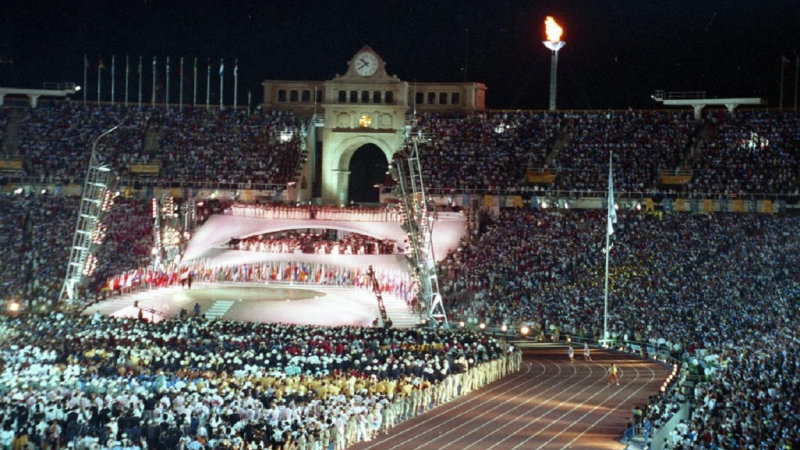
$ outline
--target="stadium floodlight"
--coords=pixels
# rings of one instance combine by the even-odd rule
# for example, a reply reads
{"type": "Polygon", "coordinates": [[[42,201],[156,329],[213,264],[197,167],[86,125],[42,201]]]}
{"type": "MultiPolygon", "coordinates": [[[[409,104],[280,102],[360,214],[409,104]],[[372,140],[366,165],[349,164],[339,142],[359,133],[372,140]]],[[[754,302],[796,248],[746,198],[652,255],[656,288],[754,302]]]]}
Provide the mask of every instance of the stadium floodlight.
{"type": "Polygon", "coordinates": [[[563,33],[563,29],[555,20],[552,16],[547,16],[545,22],[545,32],[548,39],[542,43],[552,52],[551,57],[550,91],[549,108],[550,111],[555,111],[556,107],[557,70],[558,58],[558,52],[567,42],[560,40],[563,33]]]}

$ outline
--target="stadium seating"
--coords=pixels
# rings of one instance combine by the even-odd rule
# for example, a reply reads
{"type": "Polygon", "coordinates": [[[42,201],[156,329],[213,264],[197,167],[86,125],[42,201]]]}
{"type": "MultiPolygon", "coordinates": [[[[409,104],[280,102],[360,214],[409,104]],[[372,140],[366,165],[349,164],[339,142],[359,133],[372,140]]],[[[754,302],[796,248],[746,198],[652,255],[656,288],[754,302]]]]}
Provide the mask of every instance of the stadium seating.
{"type": "MultiPolygon", "coordinates": [[[[628,343],[662,349],[676,358],[699,363],[704,382],[694,396],[693,413],[687,426],[673,436],[675,444],[745,448],[750,445],[776,447],[797,441],[798,381],[797,300],[800,296],[800,218],[792,214],[693,214],[620,210],[610,255],[610,332],[616,344],[624,348],[628,343]]],[[[659,176],[664,170],[689,169],[693,177],[679,189],[688,196],[706,194],[727,198],[755,194],[790,194],[798,192],[800,114],[769,111],[739,111],[735,117],[711,112],[698,122],[684,111],[574,112],[485,112],[465,116],[421,115],[417,125],[431,141],[421,153],[425,180],[432,190],[518,190],[527,188],[527,168],[552,170],[557,176],[548,189],[605,191],[609,150],[614,152],[617,191],[654,193],[662,189],[659,176]]],[[[606,211],[546,210],[502,210],[476,227],[481,231],[441,263],[440,283],[451,319],[512,325],[533,322],[544,336],[553,326],[580,339],[597,341],[601,335],[606,211]]],[[[213,181],[285,182],[294,179],[303,157],[298,134],[304,120],[286,114],[144,110],[130,110],[121,130],[100,145],[101,152],[125,175],[158,184],[213,181]],[[133,173],[132,165],[158,163],[159,175],[133,173]]],[[[6,297],[42,304],[55,301],[62,280],[79,202],[55,195],[25,192],[0,196],[0,233],[2,237],[0,285],[6,297]]],[[[92,137],[118,122],[121,113],[111,107],[62,105],[26,111],[17,131],[16,156],[23,161],[21,173],[46,181],[68,184],[84,177],[92,137]]],[[[146,263],[153,244],[149,203],[128,199],[120,200],[103,223],[106,240],[98,255],[96,282],[146,263]]],[[[118,352],[115,341],[80,350],[43,347],[23,356],[38,363],[67,358],[94,358],[92,376],[66,378],[73,390],[91,391],[91,379],[115,383],[118,369],[131,357],[118,352]]],[[[55,329],[79,321],[76,333],[127,328],[147,333],[138,326],[103,318],[65,319],[53,317],[55,329]]],[[[2,346],[13,355],[36,328],[22,321],[5,328],[18,342],[2,346]]],[[[673,409],[674,397],[654,399],[645,412],[656,425],[664,421],[663,411],[673,409]]],[[[0,108],[0,141],[12,125],[7,109],[0,108]]],[[[182,325],[171,323],[175,327],[160,330],[172,346],[182,325]]],[[[178,387],[167,396],[174,403],[186,383],[165,374],[178,387]]],[[[169,355],[163,364],[179,369],[183,355],[169,355]]],[[[13,390],[14,374],[6,371],[1,388],[13,390]]],[[[228,207],[212,200],[200,214],[228,207]]],[[[248,336],[251,331],[239,323],[229,332],[248,336]]],[[[290,345],[268,348],[284,355],[290,345]]],[[[231,362],[230,371],[244,370],[242,363],[231,362]]],[[[155,382],[158,373],[142,379],[155,382]]]]}

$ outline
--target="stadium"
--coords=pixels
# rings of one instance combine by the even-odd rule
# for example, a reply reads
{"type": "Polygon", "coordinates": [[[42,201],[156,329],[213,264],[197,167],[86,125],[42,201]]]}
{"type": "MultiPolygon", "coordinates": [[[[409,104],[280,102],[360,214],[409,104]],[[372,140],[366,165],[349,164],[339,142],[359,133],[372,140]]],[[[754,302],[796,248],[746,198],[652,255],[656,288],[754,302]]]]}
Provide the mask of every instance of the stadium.
{"type": "Polygon", "coordinates": [[[39,89],[0,87],[1,291],[0,447],[7,448],[142,449],[597,448],[795,448],[800,445],[800,374],[797,300],[800,295],[800,113],[785,107],[771,108],[759,97],[716,98],[703,92],[654,92],[657,109],[557,110],[554,79],[560,40],[548,37],[553,59],[549,110],[507,110],[487,107],[488,86],[479,82],[409,82],[387,71],[388,62],[369,45],[353,49],[343,72],[322,81],[264,80],[261,101],[238,104],[239,62],[185,59],[152,56],[152,83],[141,76],[151,57],[83,61],[83,83],[48,84],[39,89]]]}

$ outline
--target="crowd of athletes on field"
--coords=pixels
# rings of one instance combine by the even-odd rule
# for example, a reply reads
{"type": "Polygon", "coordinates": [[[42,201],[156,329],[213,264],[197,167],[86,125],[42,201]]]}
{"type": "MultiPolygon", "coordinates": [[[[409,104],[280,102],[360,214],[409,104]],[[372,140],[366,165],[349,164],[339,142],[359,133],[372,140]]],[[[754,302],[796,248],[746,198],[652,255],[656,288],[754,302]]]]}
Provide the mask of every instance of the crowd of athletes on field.
{"type": "Polygon", "coordinates": [[[260,449],[265,448],[342,449],[356,442],[369,440],[396,424],[517,370],[522,354],[483,333],[422,329],[391,330],[366,328],[331,328],[205,320],[200,318],[174,319],[154,324],[143,321],[95,316],[76,317],[53,313],[15,318],[1,317],[0,338],[3,344],[0,379],[0,444],[3,448],[152,449],[260,449]]]}
{"type": "MultiPolygon", "coordinates": [[[[798,444],[799,378],[797,324],[799,219],[793,215],[650,213],[622,210],[612,238],[610,330],[619,346],[628,341],[644,342],[696,362],[706,382],[696,391],[691,418],[679,426],[670,445],[733,446],[798,444]]],[[[524,174],[517,169],[533,164],[547,164],[545,151],[530,157],[530,144],[546,150],[559,134],[571,136],[550,164],[560,173],[557,183],[575,182],[575,187],[604,191],[608,148],[623,156],[616,171],[619,191],[655,189],[653,173],[686,160],[696,169],[692,189],[723,194],[796,191],[800,126],[797,114],[743,111],[735,118],[719,115],[694,123],[687,113],[633,112],[554,115],[550,113],[489,113],[464,117],[423,116],[420,126],[433,136],[432,164],[424,165],[430,185],[456,189],[469,187],[512,188],[524,174]],[[686,154],[696,140],[700,152],[686,154]],[[490,178],[474,179],[477,169],[490,178]]],[[[441,264],[440,283],[452,318],[511,325],[529,321],[544,336],[554,328],[582,339],[597,340],[602,312],[605,211],[511,210],[482,218],[478,233],[441,264]]],[[[50,309],[62,283],[79,201],[50,194],[3,195],[0,284],[9,297],[50,309]]],[[[27,392],[25,414],[13,415],[14,407],[5,411],[0,440],[20,435],[20,416],[32,428],[51,428],[57,422],[65,434],[70,417],[34,409],[41,397],[66,409],[70,401],[25,384],[23,366],[30,365],[31,376],[58,372],[76,382],[71,389],[58,388],[77,405],[92,391],[79,383],[96,379],[112,385],[141,376],[111,371],[127,365],[131,350],[127,344],[97,344],[101,356],[64,365],[61,359],[80,357],[41,336],[74,319],[48,316],[37,329],[23,318],[6,319],[6,332],[15,336],[3,339],[6,389],[27,392]]],[[[19,130],[20,145],[16,153],[28,174],[51,180],[81,179],[87,143],[98,131],[115,123],[103,108],[61,107],[28,113],[19,130]]],[[[174,120],[179,130],[161,130],[159,137],[177,142],[171,158],[158,155],[163,168],[193,166],[201,175],[219,148],[209,144],[209,134],[226,133],[229,121],[265,120],[281,124],[264,132],[265,140],[274,143],[289,116],[266,114],[259,119],[222,114],[218,116],[202,111],[182,119],[175,113],[144,113],[126,121],[144,129],[174,120]]],[[[117,219],[104,222],[106,239],[97,258],[98,275],[139,267],[152,245],[152,223],[147,201],[130,199],[119,202],[117,219]]],[[[75,322],[73,333],[96,333],[105,326],[146,333],[172,333],[211,326],[200,321],[165,323],[166,330],[157,331],[141,323],[98,318],[75,322]]],[[[119,424],[127,412],[111,397],[98,395],[97,414],[107,408],[117,424],[115,440],[132,439],[119,424]]],[[[663,412],[673,398],[658,397],[645,408],[645,416],[656,426],[664,421],[663,412]]],[[[148,156],[142,149],[140,154],[115,154],[119,164],[144,161],[148,156]]],[[[164,378],[182,386],[191,377],[165,369],[164,378]]],[[[112,141],[136,149],[145,133],[112,141]]],[[[359,400],[364,411],[369,400],[348,398],[348,411],[359,400]]],[[[235,370],[214,372],[216,377],[236,377],[235,370]]],[[[232,181],[239,162],[230,162],[232,181]]],[[[254,148],[241,147],[242,159],[254,148]]],[[[175,396],[170,398],[173,417],[175,396]]]]}

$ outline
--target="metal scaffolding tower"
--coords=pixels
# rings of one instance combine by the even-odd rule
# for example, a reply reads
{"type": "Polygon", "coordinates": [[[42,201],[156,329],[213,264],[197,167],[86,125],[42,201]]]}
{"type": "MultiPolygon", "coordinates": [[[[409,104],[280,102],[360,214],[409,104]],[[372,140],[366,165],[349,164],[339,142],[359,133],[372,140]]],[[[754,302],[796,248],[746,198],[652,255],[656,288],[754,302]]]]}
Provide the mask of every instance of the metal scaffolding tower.
{"type": "Polygon", "coordinates": [[[397,153],[393,164],[396,174],[398,193],[406,213],[405,227],[409,235],[409,243],[413,251],[413,262],[415,270],[419,277],[421,295],[420,299],[427,318],[443,325],[448,326],[447,319],[439,288],[432,242],[432,229],[435,218],[435,211],[431,202],[426,195],[422,177],[422,172],[419,155],[419,143],[422,139],[421,134],[414,134],[407,131],[406,142],[407,148],[397,153]]]}
{"type": "Polygon", "coordinates": [[[76,302],[78,298],[78,293],[85,280],[88,261],[97,243],[95,234],[107,191],[111,189],[110,185],[113,181],[111,166],[104,164],[97,151],[97,143],[103,137],[116,130],[123,123],[122,122],[102,133],[93,141],[90,161],[82,192],[80,208],[75,231],[65,278],[59,297],[59,302],[76,302]]]}

